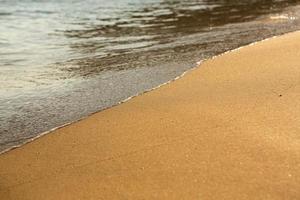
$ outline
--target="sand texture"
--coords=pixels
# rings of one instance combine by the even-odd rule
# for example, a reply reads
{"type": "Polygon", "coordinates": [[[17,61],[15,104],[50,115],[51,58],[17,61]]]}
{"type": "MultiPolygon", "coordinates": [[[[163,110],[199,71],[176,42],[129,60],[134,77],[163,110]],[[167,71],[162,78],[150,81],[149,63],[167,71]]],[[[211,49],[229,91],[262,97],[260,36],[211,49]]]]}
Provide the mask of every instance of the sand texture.
{"type": "Polygon", "coordinates": [[[81,121],[55,131],[20,148],[11,151],[0,156],[0,200],[97,199],[166,199],[241,200],[245,199],[280,200],[300,199],[300,33],[296,32],[252,45],[205,62],[199,67],[180,79],[153,91],[137,97],[127,102],[91,116],[81,121]]]}

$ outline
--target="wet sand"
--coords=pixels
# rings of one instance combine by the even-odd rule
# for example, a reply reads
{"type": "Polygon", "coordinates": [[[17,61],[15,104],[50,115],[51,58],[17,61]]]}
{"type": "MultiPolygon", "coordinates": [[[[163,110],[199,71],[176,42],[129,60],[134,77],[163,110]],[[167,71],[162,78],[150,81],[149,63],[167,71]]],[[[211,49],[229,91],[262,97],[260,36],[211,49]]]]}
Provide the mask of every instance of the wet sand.
{"type": "Polygon", "coordinates": [[[127,102],[91,116],[81,121],[55,131],[20,148],[11,151],[0,156],[0,199],[165,199],[265,199],[300,199],[300,40],[300,31],[266,41],[226,54],[205,62],[199,67],[177,81],[135,98],[127,102]]]}

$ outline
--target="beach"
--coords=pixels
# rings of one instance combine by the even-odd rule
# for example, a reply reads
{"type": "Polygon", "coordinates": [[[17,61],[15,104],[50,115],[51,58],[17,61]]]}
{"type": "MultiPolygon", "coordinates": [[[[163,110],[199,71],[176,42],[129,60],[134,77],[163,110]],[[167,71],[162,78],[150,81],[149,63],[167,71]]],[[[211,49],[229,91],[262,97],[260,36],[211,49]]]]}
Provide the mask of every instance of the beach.
{"type": "Polygon", "coordinates": [[[139,199],[259,199],[300,199],[300,100],[300,31],[261,42],[227,53],[204,62],[197,68],[188,72],[185,76],[173,82],[134,98],[122,104],[92,115],[85,119],[54,131],[28,144],[0,155],[0,199],[10,200],[29,199],[139,199]]]}
{"type": "Polygon", "coordinates": [[[38,1],[34,0],[4,0],[1,5],[0,12],[1,21],[0,34],[0,153],[28,142],[48,131],[79,120],[94,113],[111,107],[130,97],[152,89],[177,77],[195,67],[197,62],[257,41],[295,31],[300,29],[300,2],[295,0],[249,1],[222,1],[216,0],[204,1],[194,0],[182,1],[148,0],[141,1],[129,0],[102,1],[96,0],[76,1],[64,0],[38,1]]]}

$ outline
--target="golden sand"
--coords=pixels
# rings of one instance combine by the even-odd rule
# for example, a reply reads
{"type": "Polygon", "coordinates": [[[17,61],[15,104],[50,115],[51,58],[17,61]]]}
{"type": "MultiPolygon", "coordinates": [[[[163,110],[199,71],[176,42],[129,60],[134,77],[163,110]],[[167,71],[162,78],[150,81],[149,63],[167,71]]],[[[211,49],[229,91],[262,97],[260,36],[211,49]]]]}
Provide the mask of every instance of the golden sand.
{"type": "Polygon", "coordinates": [[[11,151],[0,156],[0,200],[6,200],[91,199],[201,199],[205,200],[216,199],[240,200],[247,199],[280,200],[300,199],[300,32],[290,34],[256,44],[227,54],[205,62],[198,68],[190,72],[184,77],[172,83],[140,96],[120,105],[96,114],[81,121],[60,129],[20,148],[11,151]]]}

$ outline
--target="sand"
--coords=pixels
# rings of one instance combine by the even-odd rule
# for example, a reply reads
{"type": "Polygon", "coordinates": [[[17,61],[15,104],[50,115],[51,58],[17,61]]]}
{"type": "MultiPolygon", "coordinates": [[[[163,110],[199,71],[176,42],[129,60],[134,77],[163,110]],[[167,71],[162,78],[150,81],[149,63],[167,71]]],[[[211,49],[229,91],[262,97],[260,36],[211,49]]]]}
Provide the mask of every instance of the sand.
{"type": "Polygon", "coordinates": [[[0,200],[35,199],[39,200],[58,199],[201,199],[205,200],[216,199],[234,200],[253,199],[275,200],[280,199],[300,199],[300,33],[296,32],[252,45],[205,62],[199,67],[178,80],[153,91],[142,95],[120,105],[93,115],[81,121],[55,131],[35,141],[0,156],[0,200]]]}

